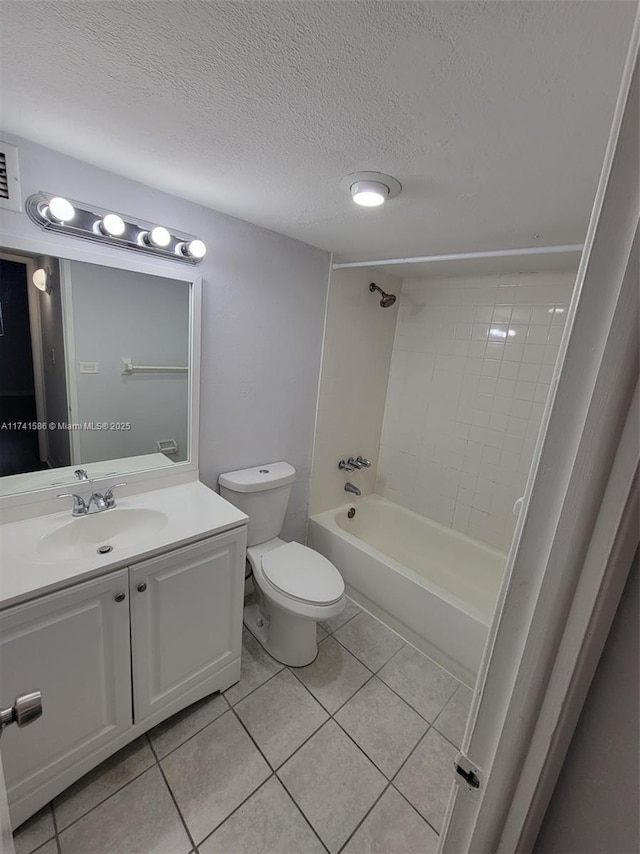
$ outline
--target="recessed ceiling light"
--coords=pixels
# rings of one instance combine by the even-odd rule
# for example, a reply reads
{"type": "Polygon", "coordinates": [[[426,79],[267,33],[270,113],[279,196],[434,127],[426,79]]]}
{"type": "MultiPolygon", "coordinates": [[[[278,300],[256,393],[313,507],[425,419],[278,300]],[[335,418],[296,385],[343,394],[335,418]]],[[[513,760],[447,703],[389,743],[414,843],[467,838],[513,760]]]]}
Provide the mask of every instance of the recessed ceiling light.
{"type": "Polygon", "coordinates": [[[401,190],[401,184],[391,176],[376,172],[357,172],[345,176],[340,183],[340,187],[351,194],[353,201],[357,204],[364,207],[377,207],[383,204],[386,200],[397,196],[401,190]]]}
{"type": "Polygon", "coordinates": [[[355,203],[365,207],[377,207],[385,202],[389,194],[389,188],[384,184],[378,182],[368,181],[360,181],[353,184],[350,189],[353,200],[355,203]]]}

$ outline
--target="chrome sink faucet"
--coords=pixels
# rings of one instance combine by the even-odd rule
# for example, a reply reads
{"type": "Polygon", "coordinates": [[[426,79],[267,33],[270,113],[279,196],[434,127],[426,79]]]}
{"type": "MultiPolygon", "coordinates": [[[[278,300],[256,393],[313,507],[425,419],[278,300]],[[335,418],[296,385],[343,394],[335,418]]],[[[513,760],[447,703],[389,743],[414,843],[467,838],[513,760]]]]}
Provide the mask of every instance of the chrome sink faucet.
{"type": "Polygon", "coordinates": [[[69,497],[73,498],[72,512],[72,516],[76,517],[90,515],[110,509],[116,506],[114,494],[114,490],[119,487],[127,485],[127,482],[122,482],[115,484],[103,493],[93,491],[93,480],[90,478],[85,470],[79,469],[74,472],[78,480],[89,482],[91,489],[91,495],[88,500],[75,493],[62,493],[57,495],[57,498],[64,498],[69,497]]]}

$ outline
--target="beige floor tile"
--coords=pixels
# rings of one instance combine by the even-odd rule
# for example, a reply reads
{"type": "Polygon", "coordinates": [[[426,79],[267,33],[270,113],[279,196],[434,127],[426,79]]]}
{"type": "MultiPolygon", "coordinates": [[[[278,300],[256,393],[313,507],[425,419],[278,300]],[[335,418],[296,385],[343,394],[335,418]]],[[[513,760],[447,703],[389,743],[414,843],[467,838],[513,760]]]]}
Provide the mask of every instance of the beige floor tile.
{"type": "Polygon", "coordinates": [[[436,854],[438,843],[438,834],[420,816],[393,787],[389,787],[343,850],[343,854],[436,854]]]}
{"type": "Polygon", "coordinates": [[[332,637],[327,637],[319,644],[318,655],[312,664],[305,667],[295,669],[295,675],[329,712],[333,713],[355,693],[373,674],[332,637]]]}
{"type": "Polygon", "coordinates": [[[458,750],[432,727],[397,775],[393,782],[398,789],[436,830],[440,832],[454,778],[454,761],[458,750]]]}
{"type": "Polygon", "coordinates": [[[363,611],[333,633],[334,637],[354,655],[370,669],[375,672],[385,664],[396,653],[405,645],[404,640],[367,612],[363,611]]]}
{"type": "Polygon", "coordinates": [[[434,721],[461,683],[413,647],[407,645],[382,668],[378,674],[379,678],[383,681],[430,722],[434,721]]]}

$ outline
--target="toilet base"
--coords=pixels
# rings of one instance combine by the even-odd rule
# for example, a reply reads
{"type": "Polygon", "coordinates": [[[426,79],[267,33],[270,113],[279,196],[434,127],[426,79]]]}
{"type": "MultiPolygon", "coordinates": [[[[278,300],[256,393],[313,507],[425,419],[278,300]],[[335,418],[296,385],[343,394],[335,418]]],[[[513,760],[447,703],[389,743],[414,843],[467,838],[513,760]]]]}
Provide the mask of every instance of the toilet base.
{"type": "Polygon", "coordinates": [[[297,667],[306,666],[314,661],[318,653],[317,638],[317,620],[299,617],[292,613],[286,612],[269,601],[269,620],[261,614],[259,603],[255,603],[245,606],[243,614],[244,625],[270,655],[279,662],[288,666],[297,667]]]}

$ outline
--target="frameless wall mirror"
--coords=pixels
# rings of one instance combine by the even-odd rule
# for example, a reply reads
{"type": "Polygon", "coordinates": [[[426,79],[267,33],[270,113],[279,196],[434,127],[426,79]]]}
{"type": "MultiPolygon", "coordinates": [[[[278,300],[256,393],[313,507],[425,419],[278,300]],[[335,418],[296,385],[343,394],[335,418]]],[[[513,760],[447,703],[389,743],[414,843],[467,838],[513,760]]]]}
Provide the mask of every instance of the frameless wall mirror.
{"type": "Polygon", "coordinates": [[[86,468],[92,478],[175,466],[190,460],[190,423],[193,395],[193,285],[188,281],[94,264],[2,250],[0,254],[0,302],[4,326],[0,338],[0,496],[21,493],[74,482],[74,469],[86,468]]]}

